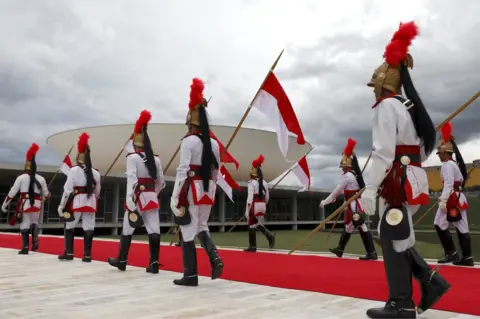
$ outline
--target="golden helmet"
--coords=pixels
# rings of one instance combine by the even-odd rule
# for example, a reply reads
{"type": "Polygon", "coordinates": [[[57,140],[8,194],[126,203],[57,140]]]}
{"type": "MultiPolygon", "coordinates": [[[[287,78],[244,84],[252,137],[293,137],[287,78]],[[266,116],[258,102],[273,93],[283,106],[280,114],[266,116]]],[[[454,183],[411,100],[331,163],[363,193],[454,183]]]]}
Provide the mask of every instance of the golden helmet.
{"type": "Polygon", "coordinates": [[[32,161],[34,161],[34,158],[39,149],[39,148],[38,144],[34,143],[33,143],[29,149],[26,154],[25,166],[24,169],[27,170],[31,170],[32,168],[32,161]]]}
{"type": "Polygon", "coordinates": [[[258,177],[258,170],[264,162],[265,159],[263,155],[261,153],[256,159],[252,161],[252,166],[249,172],[250,176],[254,177],[258,177]]]}
{"type": "Polygon", "coordinates": [[[441,135],[437,149],[437,154],[440,153],[445,152],[450,153],[454,153],[454,146],[452,142],[454,138],[452,134],[453,130],[453,125],[449,122],[446,123],[446,124],[442,126],[441,131],[441,135]]]}
{"type": "Polygon", "coordinates": [[[140,114],[139,118],[137,120],[134,128],[133,137],[133,144],[135,147],[142,148],[144,147],[144,131],[146,127],[151,119],[152,115],[151,114],[148,110],[143,110],[140,114]]]}
{"type": "Polygon", "coordinates": [[[192,81],[191,88],[189,106],[189,110],[187,114],[186,121],[186,125],[193,125],[200,126],[200,108],[207,108],[208,104],[207,100],[203,96],[204,85],[203,81],[195,77],[192,81]]]}
{"type": "Polygon", "coordinates": [[[347,142],[347,144],[342,155],[342,156],[339,167],[342,168],[351,168],[352,166],[353,158],[355,155],[354,149],[357,143],[356,141],[350,138],[349,138],[347,142]]]}
{"type": "Polygon", "coordinates": [[[77,163],[81,164],[85,164],[85,155],[87,151],[88,147],[89,135],[85,132],[80,135],[79,140],[77,144],[77,154],[76,159],[77,163]]]}
{"type": "Polygon", "coordinates": [[[374,72],[367,86],[374,88],[374,92],[377,100],[381,98],[382,88],[398,94],[401,93],[402,83],[401,81],[400,70],[402,63],[404,67],[413,68],[413,57],[408,53],[408,49],[412,41],[418,34],[418,28],[415,23],[412,21],[404,24],[401,23],[399,28],[393,36],[390,42],[386,47],[384,55],[385,62],[382,63],[374,72]]]}

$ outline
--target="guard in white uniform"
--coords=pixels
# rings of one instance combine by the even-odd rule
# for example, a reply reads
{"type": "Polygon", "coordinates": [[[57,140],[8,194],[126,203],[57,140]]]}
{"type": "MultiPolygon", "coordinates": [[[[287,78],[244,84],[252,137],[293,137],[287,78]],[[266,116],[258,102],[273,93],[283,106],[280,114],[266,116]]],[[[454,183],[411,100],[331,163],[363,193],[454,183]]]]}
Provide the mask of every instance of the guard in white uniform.
{"type": "Polygon", "coordinates": [[[160,229],[159,212],[160,204],[158,197],[161,191],[165,186],[165,181],[162,166],[159,157],[154,155],[150,139],[147,130],[148,124],[151,119],[151,114],[148,110],[143,110],[138,118],[134,129],[133,140],[134,152],[127,155],[126,162],[127,187],[126,190],[126,211],[124,216],[122,233],[119,250],[117,258],[110,257],[108,261],[110,265],[117,268],[122,271],[126,270],[128,255],[133,233],[135,229],[144,225],[148,233],[150,254],[150,262],[145,271],[156,275],[159,271],[160,229]]]}
{"type": "Polygon", "coordinates": [[[445,251],[445,257],[437,262],[441,264],[453,262],[454,265],[470,266],[474,266],[474,262],[471,250],[471,241],[467,216],[468,202],[462,190],[467,179],[467,169],[461,154],[452,135],[453,127],[450,122],[442,126],[442,137],[438,147],[437,154],[442,162],[441,172],[441,176],[443,183],[443,190],[439,200],[439,207],[435,215],[434,225],[442,245],[445,251]],[[450,223],[454,223],[462,252],[461,259],[455,248],[454,241],[448,228],[450,223]],[[456,161],[453,160],[454,153],[456,161]]]}
{"type": "Polygon", "coordinates": [[[436,140],[435,127],[412,82],[408,69],[413,67],[413,59],[408,52],[409,46],[418,33],[418,29],[413,21],[401,25],[387,46],[384,54],[385,62],[376,69],[368,85],[373,88],[377,100],[374,106],[371,165],[366,176],[366,188],[361,197],[362,207],[368,215],[375,215],[377,193],[379,197],[379,232],[389,292],[388,300],[384,307],[369,309],[366,314],[371,318],[416,318],[416,314],[412,291],[412,275],[421,284],[422,298],[417,310],[420,313],[432,307],[447,290],[451,287],[439,274],[431,269],[414,247],[415,237],[412,221],[412,216],[420,206],[429,204],[429,191],[427,175],[421,164],[435,148],[436,140]],[[401,96],[402,86],[407,98],[401,96]]]}
{"type": "MultiPolygon", "coordinates": [[[[323,209],[325,205],[335,202],[336,199],[342,192],[346,201],[361,189],[365,187],[361,169],[360,168],[354,150],[357,143],[354,139],[349,139],[343,153],[340,163],[340,167],[343,171],[340,182],[330,195],[326,199],[321,201],[320,206],[323,209]]],[[[358,229],[366,251],[366,256],[358,258],[361,260],[377,260],[378,258],[373,241],[372,236],[365,223],[365,214],[358,200],[354,200],[347,208],[345,212],[344,227],[342,234],[337,247],[328,249],[333,253],[340,258],[342,257],[346,246],[350,239],[352,233],[355,228],[358,229]]]]}
{"type": "Polygon", "coordinates": [[[97,202],[100,195],[101,186],[100,175],[98,171],[92,167],[92,163],[90,155],[90,148],[88,144],[89,138],[88,133],[82,133],[77,144],[77,155],[76,159],[77,165],[70,169],[64,186],[64,190],[58,210],[59,216],[65,220],[65,231],[64,235],[65,241],[65,252],[57,258],[63,261],[69,261],[74,259],[74,230],[80,219],[82,219],[82,226],[84,233],[84,253],[83,262],[91,262],[91,254],[95,225],[95,218],[97,210],[97,202]]]}
{"type": "Polygon", "coordinates": [[[264,220],[269,200],[269,194],[268,183],[263,178],[262,166],[264,161],[264,155],[260,155],[252,162],[252,166],[249,172],[250,178],[248,185],[248,192],[245,212],[245,216],[248,222],[249,228],[249,246],[243,251],[252,252],[256,252],[257,248],[256,235],[257,230],[261,232],[266,238],[268,240],[270,249],[274,248],[275,242],[275,234],[271,233],[264,225],[264,220]]]}
{"type": "Polygon", "coordinates": [[[29,248],[29,233],[31,230],[32,242],[32,251],[36,251],[39,247],[38,238],[38,225],[41,212],[42,204],[50,195],[48,189],[45,179],[41,176],[36,174],[37,168],[35,157],[39,149],[38,145],[33,143],[26,154],[25,169],[26,172],[17,177],[4,202],[1,208],[4,213],[8,213],[8,207],[13,198],[19,193],[21,193],[16,205],[15,212],[10,221],[10,225],[14,226],[16,222],[20,222],[20,227],[22,239],[22,248],[18,254],[28,254],[29,248]]]}
{"type": "Polygon", "coordinates": [[[171,199],[171,208],[174,214],[175,223],[180,226],[183,239],[182,246],[184,273],[182,278],[174,281],[175,285],[190,286],[198,286],[198,280],[196,250],[194,239],[196,235],[209,258],[212,270],[210,278],[215,279],[221,276],[223,265],[209,231],[208,222],[212,207],[215,201],[216,183],[220,160],[219,147],[218,143],[210,137],[210,130],[206,108],[208,104],[203,96],[204,84],[200,79],[194,78],[191,87],[189,107],[186,123],[189,133],[181,140],[180,161],[177,171],[176,179],[171,199]]]}

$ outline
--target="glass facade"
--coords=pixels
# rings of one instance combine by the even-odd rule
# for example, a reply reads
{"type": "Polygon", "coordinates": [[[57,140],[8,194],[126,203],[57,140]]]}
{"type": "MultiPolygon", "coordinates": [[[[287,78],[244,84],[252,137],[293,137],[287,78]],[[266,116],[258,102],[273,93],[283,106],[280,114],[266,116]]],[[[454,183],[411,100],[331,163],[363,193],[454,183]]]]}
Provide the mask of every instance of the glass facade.
{"type": "MultiPolygon", "coordinates": [[[[324,213],[319,207],[319,202],[329,194],[317,192],[305,192],[299,193],[295,190],[273,189],[270,193],[270,198],[266,218],[266,222],[270,224],[294,225],[303,223],[310,224],[315,221],[320,221],[329,216],[343,202],[340,198],[333,204],[326,207],[324,213]]],[[[98,201],[98,211],[96,215],[96,227],[117,228],[122,225],[124,214],[124,205],[126,193],[126,182],[124,178],[107,177],[103,182],[100,197],[98,201]]],[[[212,209],[210,224],[217,226],[223,226],[232,225],[244,216],[247,193],[246,187],[242,187],[240,191],[234,190],[233,195],[233,203],[220,188],[217,189],[216,202],[212,209]]],[[[50,187],[51,196],[44,204],[42,218],[42,228],[59,228],[61,224],[57,211],[66,178],[63,174],[58,174],[50,187]]],[[[170,199],[173,189],[173,182],[167,182],[167,186],[162,191],[160,195],[160,204],[159,215],[162,226],[169,226],[173,221],[173,215],[170,211],[170,199]]],[[[20,172],[0,170],[0,200],[3,201],[15,179],[20,172]]],[[[8,214],[0,214],[0,229],[13,228],[7,224],[8,220],[12,213],[8,214]]],[[[54,173],[41,173],[49,183],[54,173]]],[[[12,203],[9,210],[13,211],[16,206],[12,203]]]]}

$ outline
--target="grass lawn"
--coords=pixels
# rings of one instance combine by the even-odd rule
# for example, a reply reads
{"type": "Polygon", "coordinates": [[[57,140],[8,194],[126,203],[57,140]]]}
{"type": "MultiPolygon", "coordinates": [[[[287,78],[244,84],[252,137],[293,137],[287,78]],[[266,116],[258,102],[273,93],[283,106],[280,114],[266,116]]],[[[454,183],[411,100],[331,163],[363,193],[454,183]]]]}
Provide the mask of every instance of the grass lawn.
{"type": "MultiPolygon", "coordinates": [[[[417,233],[416,249],[426,258],[436,259],[443,256],[443,250],[435,233],[428,234],[424,233],[417,233]]],[[[330,247],[335,247],[340,237],[339,233],[332,233],[327,244],[324,244],[328,234],[327,232],[320,232],[311,237],[309,241],[299,250],[325,252],[330,247]]],[[[211,233],[216,244],[220,246],[246,247],[248,244],[248,232],[232,232],[230,233],[211,233]]],[[[289,250],[309,233],[309,230],[287,231],[276,231],[276,248],[289,250]]],[[[361,254],[365,253],[363,244],[359,234],[353,234],[346,249],[346,253],[361,254]]],[[[480,258],[480,235],[472,235],[473,254],[480,258]]],[[[268,248],[268,243],[262,234],[257,233],[257,244],[259,248],[268,248]]],[[[147,235],[134,235],[134,240],[147,240],[147,235]]],[[[162,236],[162,242],[170,242],[171,237],[162,236]]],[[[377,251],[381,256],[381,249],[377,246],[377,251]]],[[[116,238],[109,235],[107,238],[116,238]]],[[[456,240],[456,235],[452,233],[456,240]]]]}

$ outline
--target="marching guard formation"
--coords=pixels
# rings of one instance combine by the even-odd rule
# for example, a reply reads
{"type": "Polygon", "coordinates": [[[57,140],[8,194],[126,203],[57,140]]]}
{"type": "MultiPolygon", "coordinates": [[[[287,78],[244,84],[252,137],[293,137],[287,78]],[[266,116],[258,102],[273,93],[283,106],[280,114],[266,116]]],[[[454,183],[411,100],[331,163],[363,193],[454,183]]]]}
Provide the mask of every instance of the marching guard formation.
{"type": "MultiPolygon", "coordinates": [[[[356,140],[349,139],[342,155],[340,165],[342,172],[339,183],[330,195],[319,204],[322,209],[343,194],[345,202],[363,190],[361,196],[349,202],[345,211],[344,229],[338,245],[329,251],[341,258],[353,231],[357,229],[365,247],[366,255],[360,260],[378,260],[377,254],[370,231],[365,222],[367,216],[375,215],[377,196],[379,200],[378,212],[380,217],[378,230],[389,291],[388,299],[384,307],[366,310],[369,318],[416,318],[416,314],[430,309],[451,287],[437,271],[432,270],[416,249],[412,217],[420,207],[430,203],[428,179],[422,164],[435,148],[437,143],[435,127],[413,84],[409,71],[413,66],[413,58],[407,51],[419,31],[414,22],[401,24],[385,49],[384,61],[374,72],[368,85],[372,88],[376,100],[373,109],[371,166],[364,175],[359,166],[355,151],[356,140]],[[412,277],[420,283],[422,297],[417,307],[413,300],[412,277]]],[[[176,286],[198,286],[197,253],[194,241],[197,237],[210,261],[212,280],[222,276],[224,264],[209,231],[208,221],[215,201],[216,184],[222,157],[219,144],[210,134],[207,100],[203,96],[204,84],[199,78],[193,78],[186,120],[187,133],[181,140],[179,161],[170,206],[179,229],[184,271],[182,277],[173,281],[176,286]]],[[[136,123],[131,138],[133,149],[126,157],[126,198],[122,232],[117,256],[108,259],[108,263],[122,271],[126,270],[132,236],[136,228],[144,226],[147,230],[150,251],[148,273],[158,274],[160,246],[159,195],[166,184],[160,159],[154,153],[148,132],[148,125],[152,116],[149,111],[143,110],[136,123]]],[[[474,266],[467,215],[468,203],[462,190],[468,177],[465,164],[452,134],[453,126],[448,123],[443,126],[437,154],[442,162],[441,175],[443,186],[434,225],[446,256],[437,262],[466,266],[474,266]],[[461,250],[456,249],[449,228],[451,222],[455,226],[461,250]]],[[[69,171],[58,208],[58,213],[65,223],[64,233],[65,249],[58,259],[64,261],[74,260],[74,229],[81,218],[84,235],[84,262],[90,262],[95,225],[95,216],[101,188],[100,174],[92,165],[88,134],[82,133],[78,141],[76,163],[69,171]]],[[[45,179],[37,173],[36,158],[39,146],[33,143],[26,155],[25,172],[17,177],[1,207],[3,212],[7,212],[13,199],[19,194],[10,224],[20,223],[22,246],[18,254],[27,255],[30,249],[29,234],[32,238],[31,251],[39,250],[38,223],[43,203],[50,195],[45,179]]],[[[269,187],[263,176],[263,154],[253,161],[249,174],[248,191],[245,213],[249,228],[247,252],[255,252],[257,248],[256,232],[260,231],[266,238],[271,249],[275,247],[275,235],[263,225],[269,200],[269,187]]]]}

